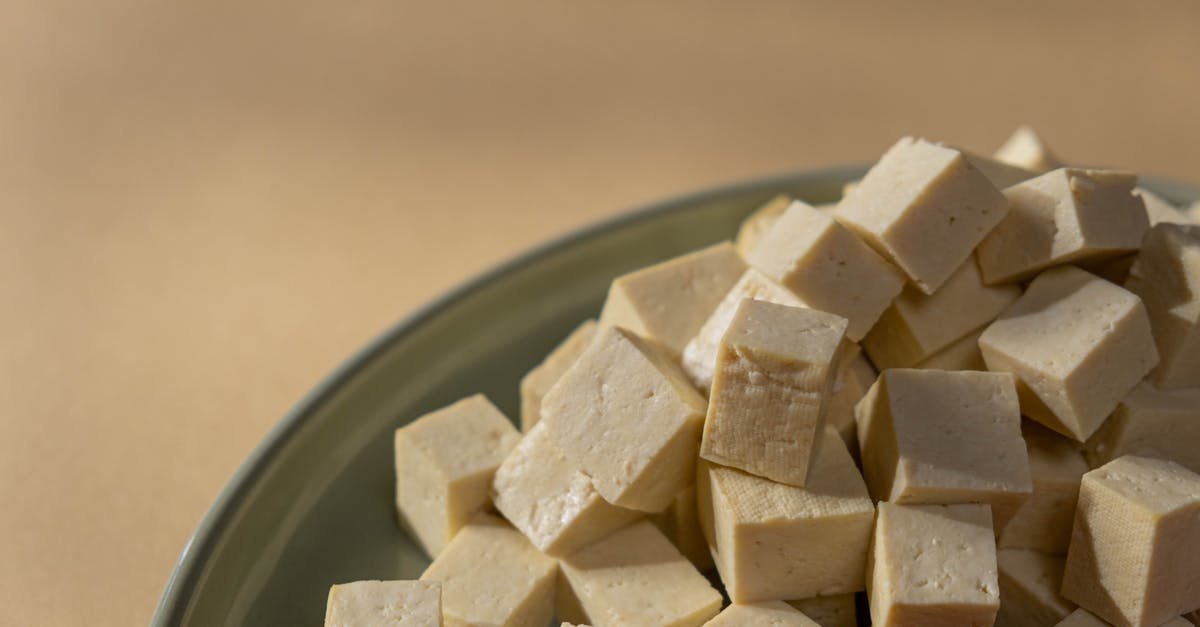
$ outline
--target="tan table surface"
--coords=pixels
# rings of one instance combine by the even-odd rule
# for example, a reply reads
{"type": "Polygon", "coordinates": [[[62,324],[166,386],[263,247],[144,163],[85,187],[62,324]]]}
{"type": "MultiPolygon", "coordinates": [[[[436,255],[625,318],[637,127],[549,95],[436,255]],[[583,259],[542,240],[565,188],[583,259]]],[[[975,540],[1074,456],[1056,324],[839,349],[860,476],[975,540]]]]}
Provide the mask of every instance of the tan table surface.
{"type": "Polygon", "coordinates": [[[823,5],[779,2],[632,3],[288,2],[64,2],[15,0],[0,7],[0,319],[9,330],[0,366],[0,623],[16,625],[144,625],[187,536],[238,463],[292,404],[344,358],[403,314],[471,274],[549,237],[639,204],[697,188],[762,174],[873,158],[903,133],[917,133],[991,151],[1019,121],[1033,123],[1069,158],[1200,181],[1200,3],[1023,2],[992,14],[964,4],[823,5]]]}

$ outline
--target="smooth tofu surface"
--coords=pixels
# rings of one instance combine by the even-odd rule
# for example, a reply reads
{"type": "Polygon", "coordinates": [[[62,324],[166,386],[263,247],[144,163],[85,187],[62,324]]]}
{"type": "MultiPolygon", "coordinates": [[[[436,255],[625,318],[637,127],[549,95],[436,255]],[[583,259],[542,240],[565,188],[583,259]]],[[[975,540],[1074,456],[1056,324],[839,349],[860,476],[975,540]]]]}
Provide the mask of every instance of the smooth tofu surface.
{"type": "Polygon", "coordinates": [[[903,271],[911,282],[926,294],[933,294],[970,256],[972,251],[1008,212],[1008,203],[996,187],[960,151],[923,140],[905,137],[889,149],[854,190],[842,199],[836,211],[837,218],[903,271]]]}
{"type": "Polygon", "coordinates": [[[1114,171],[1061,168],[1003,190],[1010,208],[1006,216],[978,246],[977,256],[984,280],[989,283],[1004,283],[1024,280],[1051,266],[1105,259],[1136,251],[1149,224],[1142,198],[1131,194],[1137,178],[1133,175],[1114,171]]]}
{"type": "Polygon", "coordinates": [[[1200,609],[1200,491],[1200,476],[1171,461],[1126,455],[1084,475],[1065,569],[1062,595],[1110,623],[1140,627],[1155,626],[1184,613],[1200,609]]]}
{"type": "Polygon", "coordinates": [[[540,419],[541,400],[553,385],[578,358],[594,338],[597,326],[596,321],[589,319],[580,324],[557,346],[551,351],[541,363],[524,376],[520,384],[521,402],[521,430],[527,434],[540,419]]]}
{"type": "Polygon", "coordinates": [[[830,397],[838,368],[839,350],[848,324],[845,318],[824,312],[748,299],[740,304],[720,345],[700,450],[700,457],[787,484],[805,486],[815,446],[823,430],[830,397]]]}
{"type": "Polygon", "coordinates": [[[556,560],[541,553],[520,533],[500,518],[486,514],[480,514],[459,532],[442,553],[437,556],[421,577],[421,581],[436,581],[441,583],[443,620],[448,627],[486,624],[507,627],[548,624],[554,612],[554,595],[558,564],[556,560]]]}
{"type": "Polygon", "coordinates": [[[596,490],[592,480],[564,455],[543,425],[535,425],[499,467],[493,481],[493,501],[497,509],[541,551],[551,555],[565,555],[637,519],[642,513],[613,505],[604,500],[596,490]]]}
{"type": "Polygon", "coordinates": [[[1062,163],[1048,148],[1045,143],[1032,128],[1023,125],[1017,128],[1014,132],[993,155],[999,161],[1037,172],[1044,172],[1062,167],[1062,163]]]}
{"type": "Polygon", "coordinates": [[[1123,399],[1116,410],[1087,442],[1088,460],[1094,466],[1100,466],[1120,456],[1131,454],[1167,459],[1176,462],[1200,474],[1200,388],[1186,388],[1161,390],[1149,383],[1142,383],[1123,399]]]}
{"type": "Polygon", "coordinates": [[[1158,224],[1146,235],[1142,249],[1132,267],[1125,286],[1144,301],[1161,359],[1150,379],[1160,387],[1200,387],[1200,226],[1187,226],[1171,224],[1158,224]]]}
{"type": "Polygon", "coordinates": [[[768,601],[752,604],[733,604],[727,607],[716,617],[704,624],[707,627],[823,627],[787,603],[780,601],[768,601]]]}
{"type": "Polygon", "coordinates": [[[1020,417],[1014,379],[1005,373],[896,369],[884,371],[856,409],[859,440],[865,478],[874,498],[902,504],[983,502],[1001,506],[1023,499],[1032,489],[1025,444],[1020,435],[1020,417]]]}
{"type": "Polygon", "coordinates": [[[904,280],[901,273],[850,231],[830,216],[797,200],[773,224],[747,258],[750,265],[791,291],[807,306],[839,315],[848,319],[847,337],[856,342],[866,334],[901,290],[904,280]]]}
{"type": "Polygon", "coordinates": [[[1023,414],[1079,442],[1085,441],[1159,360],[1145,307],[1135,294],[1070,265],[1042,272],[982,335],[979,344],[989,370],[1013,373],[1017,378],[1023,414]]]}
{"type": "Polygon", "coordinates": [[[1068,616],[1075,608],[1075,604],[1061,597],[1059,591],[1062,582],[1065,560],[1060,556],[1052,556],[1025,549],[999,549],[997,553],[1000,593],[1000,607],[995,627],[1052,627],[1068,616]]]}
{"type": "Polygon", "coordinates": [[[868,590],[872,624],[876,627],[889,627],[943,625],[992,625],[1000,606],[998,573],[990,509],[982,504],[934,505],[902,505],[880,502],[874,535],[868,590]]]}
{"type": "Polygon", "coordinates": [[[826,417],[826,424],[836,430],[848,449],[852,457],[857,459],[859,455],[857,432],[857,426],[854,413],[855,407],[874,383],[877,377],[877,373],[868,361],[860,355],[844,363],[829,401],[829,410],[826,417]]]}
{"type": "Polygon", "coordinates": [[[973,166],[996,188],[1000,190],[1035,177],[1041,173],[1029,169],[1011,164],[994,158],[972,153],[956,147],[973,166]]]}
{"type": "Polygon", "coordinates": [[[700,525],[697,503],[696,485],[692,485],[676,496],[670,507],[660,513],[652,515],[650,519],[688,560],[701,572],[707,572],[715,567],[712,556],[700,525]]]}
{"type": "Polygon", "coordinates": [[[1004,526],[997,541],[1000,548],[1033,549],[1050,555],[1065,555],[1070,539],[1082,476],[1090,469],[1082,453],[1073,441],[1034,422],[1026,420],[1022,424],[1022,433],[1027,445],[1033,489],[1031,495],[1022,503],[1004,526]]]}
{"type": "Polygon", "coordinates": [[[701,461],[697,489],[701,526],[713,550],[715,562],[730,598],[737,603],[800,598],[854,592],[863,588],[866,557],[875,510],[858,470],[835,431],[828,427],[823,433],[811,471],[811,482],[804,488],[781,484],[737,470],[701,461]]]}
{"type": "Polygon", "coordinates": [[[855,593],[851,593],[788,601],[789,605],[799,610],[822,627],[858,627],[855,593]]]}
{"type": "Polygon", "coordinates": [[[983,326],[955,341],[919,363],[915,367],[921,369],[948,370],[966,370],[983,371],[987,370],[979,345],[979,339],[987,327],[983,326]]]}
{"type": "Polygon", "coordinates": [[[676,357],[681,352],[688,340],[694,336],[716,305],[745,270],[745,264],[731,243],[724,242],[623,275],[612,282],[599,318],[599,324],[606,327],[619,326],[662,344],[676,357]]]}
{"type": "Polygon", "coordinates": [[[610,503],[631,509],[657,513],[669,506],[676,495],[693,482],[706,406],[706,402],[661,347],[620,328],[602,328],[594,342],[543,398],[542,417],[559,449],[592,479],[597,491],[610,503]]]}
{"type": "Polygon", "coordinates": [[[685,627],[700,626],[718,614],[721,608],[721,596],[695,568],[654,525],[647,521],[640,521],[626,527],[564,558],[561,563],[564,584],[577,601],[587,623],[596,627],[642,626],[685,627]]]}
{"type": "Polygon", "coordinates": [[[735,241],[735,247],[737,251],[743,258],[747,257],[761,239],[763,235],[794,200],[788,195],[780,194],[771,199],[744,219],[739,228],[735,241]]]}
{"type": "Polygon", "coordinates": [[[930,295],[908,284],[862,341],[863,348],[875,365],[881,369],[913,367],[995,319],[1022,292],[1016,285],[988,286],[984,284],[973,256],[963,263],[938,290],[930,295]]]}
{"type": "Polygon", "coordinates": [[[1139,187],[1134,189],[1133,193],[1141,198],[1145,206],[1149,223],[1151,227],[1159,223],[1194,224],[1195,220],[1184,209],[1177,206],[1151,191],[1139,187]]]}
{"type": "Polygon", "coordinates": [[[438,555],[458,530],[479,512],[489,506],[489,488],[495,471],[520,439],[520,435],[507,418],[483,395],[475,395],[423,416],[396,431],[394,439],[396,478],[396,503],[401,524],[409,529],[430,557],[438,555]]]}
{"type": "Polygon", "coordinates": [[[442,627],[441,584],[437,582],[417,581],[359,581],[335,585],[329,590],[324,627],[442,627]]]}

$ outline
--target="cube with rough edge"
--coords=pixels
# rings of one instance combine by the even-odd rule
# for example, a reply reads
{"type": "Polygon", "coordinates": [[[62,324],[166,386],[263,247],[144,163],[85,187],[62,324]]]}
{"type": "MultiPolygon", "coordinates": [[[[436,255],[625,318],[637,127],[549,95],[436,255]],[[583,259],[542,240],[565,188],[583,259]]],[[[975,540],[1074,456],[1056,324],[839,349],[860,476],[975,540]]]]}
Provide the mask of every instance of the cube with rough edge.
{"type": "Polygon", "coordinates": [[[824,627],[808,617],[800,611],[783,601],[768,601],[752,604],[733,604],[727,607],[717,616],[705,624],[705,627],[824,627]]]}
{"type": "Polygon", "coordinates": [[[1133,189],[1133,193],[1142,199],[1145,206],[1148,219],[1151,227],[1163,222],[1187,225],[1197,223],[1185,210],[1175,205],[1161,196],[1143,188],[1138,187],[1133,189]]]}
{"type": "Polygon", "coordinates": [[[437,582],[419,581],[358,581],[352,583],[333,585],[329,590],[324,627],[442,627],[441,584],[437,582]]]}
{"type": "Polygon", "coordinates": [[[1027,126],[1020,126],[1014,132],[993,155],[998,160],[1013,165],[1037,172],[1044,172],[1062,167],[1062,163],[1048,148],[1044,142],[1033,129],[1027,126]]]}
{"type": "Polygon", "coordinates": [[[618,506],[650,512],[659,512],[669,506],[676,495],[692,483],[707,403],[660,345],[642,339],[625,329],[611,327],[599,330],[597,338],[545,396],[542,405],[542,419],[560,450],[591,478],[596,489],[605,500],[618,506]]]}
{"type": "Polygon", "coordinates": [[[650,519],[689,561],[701,572],[707,572],[715,567],[712,556],[700,525],[697,504],[696,486],[692,485],[679,494],[668,508],[662,512],[651,515],[650,519]]]}
{"type": "Polygon", "coordinates": [[[1124,455],[1131,454],[1170,459],[1200,474],[1200,388],[1184,388],[1161,390],[1149,383],[1142,383],[1123,399],[1116,410],[1087,442],[1088,459],[1092,466],[1099,466],[1124,455]]]}
{"type": "Polygon", "coordinates": [[[1021,294],[1020,288],[1012,285],[988,286],[983,283],[974,259],[969,257],[934,294],[926,294],[911,285],[906,286],[868,334],[863,338],[862,345],[874,364],[881,369],[913,367],[995,319],[1001,311],[1021,294]]]}
{"type": "Polygon", "coordinates": [[[885,370],[855,410],[865,479],[874,498],[902,504],[929,503],[990,503],[1000,509],[1024,499],[1032,489],[1026,448],[1020,432],[1020,417],[1014,380],[1010,374],[985,372],[897,369],[885,370]]]}
{"type": "Polygon", "coordinates": [[[793,292],[807,306],[848,318],[847,338],[857,342],[866,334],[900,291],[904,282],[903,275],[850,231],[828,215],[797,200],[776,220],[747,258],[750,265],[793,292]]]}
{"type": "Polygon", "coordinates": [[[548,354],[542,362],[523,377],[520,384],[521,402],[521,430],[528,433],[540,419],[541,400],[546,393],[578,358],[595,337],[597,325],[595,321],[589,319],[579,325],[557,346],[548,354]]]}
{"type": "Polygon", "coordinates": [[[747,257],[773,223],[787,208],[794,201],[788,194],[781,194],[772,198],[744,219],[739,228],[735,241],[735,247],[737,251],[743,258],[747,257]]]}
{"type": "Polygon", "coordinates": [[[919,139],[904,137],[890,148],[851,193],[842,199],[836,212],[837,218],[902,270],[921,291],[931,295],[968,259],[977,245],[1008,213],[1008,202],[988,178],[958,150],[919,139]]]}
{"type": "Polygon", "coordinates": [[[877,377],[877,373],[867,360],[860,355],[853,358],[843,364],[829,400],[829,408],[826,418],[826,424],[834,428],[845,443],[852,457],[858,460],[859,454],[856,423],[854,412],[855,407],[875,381],[877,377]]]}
{"type": "Polygon", "coordinates": [[[578,620],[599,627],[638,625],[673,627],[700,626],[718,614],[721,608],[722,597],[654,525],[647,521],[638,521],[562,559],[562,586],[578,605],[569,613],[582,612],[578,620]]]}
{"type": "Polygon", "coordinates": [[[421,577],[422,581],[441,582],[443,619],[448,626],[487,625],[514,627],[529,625],[546,625],[553,617],[555,586],[559,562],[537,550],[524,536],[500,518],[483,513],[464,526],[442,553],[437,556],[421,577]]]}
{"type": "Polygon", "coordinates": [[[743,273],[746,265],[730,242],[724,242],[617,277],[611,284],[598,321],[602,327],[617,326],[626,328],[641,336],[662,343],[675,358],[699,329],[716,305],[743,273]]]}
{"type": "Polygon", "coordinates": [[[921,369],[948,370],[970,370],[983,371],[987,370],[978,343],[980,338],[987,326],[982,326],[960,339],[953,342],[913,367],[921,369]]]}
{"type": "Polygon", "coordinates": [[[423,416],[396,431],[394,439],[396,479],[396,503],[400,523],[408,529],[431,557],[436,556],[464,524],[490,505],[489,488],[495,471],[521,438],[509,420],[483,395],[475,395],[423,416]]]}
{"type": "Polygon", "coordinates": [[[812,468],[811,482],[803,488],[781,484],[737,470],[701,461],[697,490],[701,524],[728,595],[736,604],[848,593],[863,589],[866,557],[874,515],[874,506],[852,459],[833,428],[825,429],[812,468]]]}
{"type": "Polygon", "coordinates": [[[1052,627],[1069,615],[1077,606],[1062,597],[1059,592],[1062,581],[1065,561],[1062,556],[1052,556],[1025,549],[1001,549],[997,551],[1000,592],[1000,609],[995,623],[996,627],[1052,627]]]}
{"type": "Polygon", "coordinates": [[[1200,509],[1200,476],[1171,461],[1126,455],[1083,475],[1062,587],[1063,596],[1110,623],[1135,627],[1155,627],[1174,617],[1200,608],[1200,509]]]}
{"type": "Polygon", "coordinates": [[[1089,469],[1082,453],[1073,441],[1031,421],[1022,421],[1022,433],[1027,446],[1032,482],[1032,493],[1015,511],[1001,530],[998,540],[998,547],[1031,549],[1054,555],[1065,555],[1069,544],[1081,478],[1089,469]]]}
{"type": "Polygon", "coordinates": [[[1080,442],[1090,437],[1121,400],[1145,377],[1159,360],[1145,306],[1135,294],[1072,266],[1066,266],[1042,272],[981,336],[979,344],[989,370],[1013,373],[1017,378],[1022,414],[1080,442]]]}
{"type": "Polygon", "coordinates": [[[855,593],[814,597],[806,599],[786,601],[790,605],[799,610],[822,627],[858,627],[857,612],[855,593]]]}
{"type": "Polygon", "coordinates": [[[538,424],[528,433],[497,470],[493,482],[493,501],[497,509],[541,551],[556,556],[567,554],[608,534],[640,517],[643,513],[613,505],[604,500],[596,490],[592,480],[564,455],[543,425],[538,424]]]}
{"type": "Polygon", "coordinates": [[[1159,224],[1149,231],[1125,284],[1126,288],[1141,298],[1145,305],[1161,359],[1150,378],[1160,387],[1200,387],[1200,225],[1159,224]]]}
{"type": "Polygon", "coordinates": [[[867,583],[871,620],[875,627],[924,627],[932,625],[992,625],[1000,606],[998,572],[990,509],[984,504],[929,505],[903,505],[881,502],[879,506],[867,583]]]}
{"type": "Polygon", "coordinates": [[[721,342],[700,449],[700,457],[787,484],[805,486],[816,443],[822,433],[847,322],[845,318],[824,312],[747,299],[740,304],[721,342]]]}
{"type": "Polygon", "coordinates": [[[1149,225],[1143,200],[1131,193],[1137,178],[1130,174],[1110,171],[1061,168],[1004,190],[1010,209],[1007,215],[978,246],[977,256],[984,280],[990,284],[1022,281],[1049,267],[1069,263],[1081,263],[1111,258],[1137,250],[1149,225]]]}

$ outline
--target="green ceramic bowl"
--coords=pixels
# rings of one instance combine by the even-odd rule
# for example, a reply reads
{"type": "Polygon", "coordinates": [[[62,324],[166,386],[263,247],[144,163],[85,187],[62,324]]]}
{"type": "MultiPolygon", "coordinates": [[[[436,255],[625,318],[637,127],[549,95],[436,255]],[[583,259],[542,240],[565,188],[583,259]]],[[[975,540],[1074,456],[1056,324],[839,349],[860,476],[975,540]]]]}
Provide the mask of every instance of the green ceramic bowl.
{"type": "MultiPolygon", "coordinates": [[[[774,195],[785,191],[815,204],[837,200],[844,182],[860,177],[865,168],[856,166],[781,176],[700,193],[646,208],[584,230],[530,252],[454,290],[397,325],[344,364],[297,406],[260,444],[218,497],[184,550],[168,582],[151,624],[158,626],[321,626],[330,584],[366,579],[416,579],[429,562],[420,549],[397,527],[393,507],[392,430],[422,414],[470,394],[483,392],[510,416],[518,416],[518,382],[578,321],[597,314],[609,281],[622,273],[733,236],[742,217],[774,195]]],[[[1200,198],[1200,187],[1149,181],[1146,185],[1175,202],[1200,198]]]]}

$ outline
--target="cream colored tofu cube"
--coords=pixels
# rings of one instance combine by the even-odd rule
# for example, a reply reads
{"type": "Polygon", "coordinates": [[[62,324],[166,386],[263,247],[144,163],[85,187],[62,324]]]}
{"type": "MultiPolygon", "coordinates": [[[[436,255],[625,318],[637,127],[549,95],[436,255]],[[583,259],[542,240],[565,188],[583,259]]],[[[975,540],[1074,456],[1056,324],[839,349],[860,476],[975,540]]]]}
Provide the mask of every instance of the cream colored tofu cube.
{"type": "Polygon", "coordinates": [[[650,519],[689,561],[701,572],[707,572],[715,567],[707,542],[700,527],[695,486],[692,485],[676,496],[670,507],[660,513],[652,515],[650,519]]]}
{"type": "Polygon", "coordinates": [[[731,243],[724,242],[620,276],[612,282],[598,322],[603,327],[619,326],[662,344],[676,357],[699,329],[717,304],[743,273],[746,266],[731,243]]]}
{"type": "Polygon", "coordinates": [[[856,356],[843,364],[834,391],[829,400],[829,408],[826,418],[826,424],[836,430],[854,459],[859,459],[857,428],[854,412],[855,407],[876,380],[878,374],[863,356],[856,356]]]}
{"type": "Polygon", "coordinates": [[[396,477],[396,503],[400,522],[415,538],[431,557],[437,556],[459,529],[479,512],[490,506],[489,490],[494,473],[520,439],[520,435],[507,418],[483,395],[475,395],[423,416],[396,431],[394,441],[396,477]]]}
{"type": "Polygon", "coordinates": [[[541,551],[550,555],[561,556],[599,539],[638,518],[643,513],[614,506],[604,500],[596,490],[592,480],[564,455],[543,425],[535,425],[500,466],[493,481],[493,501],[497,509],[541,551]]]}
{"type": "Polygon", "coordinates": [[[857,612],[855,594],[851,593],[788,601],[787,603],[800,611],[822,627],[858,627],[857,612]]]}
{"type": "Polygon", "coordinates": [[[979,344],[989,370],[1013,373],[1017,378],[1023,414],[1081,443],[1091,436],[1124,396],[1145,377],[1159,360],[1145,307],[1135,294],[1070,265],[1046,271],[1037,277],[1026,290],[981,336],[979,344]]]}
{"type": "Polygon", "coordinates": [[[874,364],[881,369],[914,367],[953,343],[994,320],[1000,312],[1021,294],[1020,288],[1012,285],[998,286],[984,285],[974,258],[969,258],[934,294],[926,294],[911,285],[906,286],[862,341],[862,346],[874,364]]]}
{"type": "Polygon", "coordinates": [[[999,161],[1037,172],[1044,172],[1062,167],[1063,163],[1049,150],[1044,142],[1031,127],[1021,125],[1015,131],[993,155],[999,161]]]}
{"type": "Polygon", "coordinates": [[[997,566],[990,509],[982,504],[932,505],[902,505],[880,502],[867,583],[872,624],[877,627],[992,625],[1000,605],[997,566]]]}
{"type": "Polygon", "coordinates": [[[1142,383],[1123,399],[1117,409],[1087,442],[1088,459],[1092,466],[1100,466],[1116,458],[1129,454],[1166,459],[1176,462],[1200,474],[1200,388],[1187,388],[1161,390],[1148,383],[1142,383]]]}
{"type": "Polygon", "coordinates": [[[823,433],[811,471],[811,482],[804,488],[781,484],[737,470],[701,461],[697,489],[701,524],[728,595],[735,604],[848,593],[863,589],[866,557],[875,510],[858,471],[836,432],[828,427],[823,433]]]}
{"type": "Polygon", "coordinates": [[[733,604],[727,607],[716,617],[706,623],[704,627],[823,627],[787,603],[780,601],[768,601],[754,604],[733,604]]]}
{"type": "Polygon", "coordinates": [[[866,175],[860,185],[840,202],[836,217],[902,270],[921,291],[931,295],[967,260],[977,245],[1007,213],[1008,206],[1003,195],[960,151],[923,140],[905,137],[895,144],[866,175]]]}
{"type": "Polygon", "coordinates": [[[707,404],[661,347],[620,328],[601,329],[593,343],[542,400],[542,417],[560,450],[593,480],[596,490],[610,503],[639,511],[658,512],[669,506],[677,494],[692,483],[707,404]]]}
{"type": "Polygon", "coordinates": [[[681,363],[688,376],[698,388],[707,391],[711,386],[721,340],[724,336],[738,308],[745,299],[752,299],[795,307],[807,307],[806,303],[790,291],[757,270],[750,268],[744,273],[716,307],[697,333],[688,343],[683,351],[681,363]]]}
{"type": "Polygon", "coordinates": [[[969,162],[979,170],[998,191],[1037,176],[1041,173],[993,158],[980,155],[958,148],[969,162]]]}
{"type": "Polygon", "coordinates": [[[1020,417],[1014,380],[1011,375],[985,372],[897,369],[884,371],[855,410],[865,479],[874,498],[901,504],[934,503],[989,503],[1001,508],[1022,500],[1032,489],[1026,448],[1020,433],[1020,417]]]}
{"type": "Polygon", "coordinates": [[[1052,627],[1069,615],[1076,606],[1062,597],[1059,592],[1062,581],[1065,561],[1063,557],[1047,555],[1026,549],[999,549],[997,553],[1000,593],[1000,606],[998,615],[995,623],[996,627],[1052,627]]]}
{"type": "Polygon", "coordinates": [[[442,616],[447,627],[466,627],[470,625],[493,625],[499,627],[547,625],[554,614],[554,594],[559,562],[540,552],[521,534],[500,518],[486,514],[480,514],[459,532],[442,553],[437,556],[421,577],[421,581],[438,581],[442,588],[442,616]]]}
{"type": "Polygon", "coordinates": [[[1143,200],[1150,226],[1165,222],[1185,225],[1195,224],[1195,220],[1188,214],[1186,210],[1177,206],[1151,191],[1137,186],[1132,192],[1143,200]]]}
{"type": "Polygon", "coordinates": [[[1131,194],[1137,178],[1130,174],[1111,171],[1062,168],[1004,190],[1010,209],[1007,215],[978,246],[977,256],[984,280],[990,284],[1022,281],[1049,267],[1062,264],[1092,262],[1119,256],[1137,250],[1149,225],[1144,204],[1140,197],[1131,194]]]}
{"type": "Polygon", "coordinates": [[[1159,224],[1146,235],[1142,249],[1130,272],[1126,287],[1141,298],[1145,305],[1162,360],[1151,375],[1151,380],[1162,388],[1200,387],[1200,226],[1159,224]]]}
{"type": "Polygon", "coordinates": [[[737,251],[743,258],[747,257],[775,221],[787,208],[794,200],[786,194],[780,194],[771,199],[748,216],[740,225],[735,241],[735,247],[737,251]]]}
{"type": "Polygon", "coordinates": [[[326,609],[325,627],[442,627],[441,586],[439,582],[413,581],[359,581],[351,583],[335,585],[330,588],[326,609]]]}
{"type": "Polygon", "coordinates": [[[1200,607],[1200,476],[1171,461],[1125,455],[1083,476],[1062,588],[1063,596],[1111,623],[1136,627],[1157,626],[1172,618],[1200,607]]]}
{"type": "Polygon", "coordinates": [[[815,445],[823,429],[838,364],[839,352],[847,324],[846,318],[811,309],[792,307],[748,299],[741,303],[721,343],[700,449],[700,457],[777,481],[802,487],[806,483],[815,445]]]}
{"type": "Polygon", "coordinates": [[[599,627],[639,626],[686,627],[702,625],[721,610],[721,596],[695,568],[654,525],[640,520],[563,559],[561,565],[565,586],[576,599],[587,623],[599,627]]]}
{"type": "Polygon", "coordinates": [[[1015,511],[1003,527],[998,540],[999,548],[1030,549],[1053,555],[1065,555],[1070,539],[1080,482],[1088,467],[1083,455],[1074,442],[1032,421],[1022,422],[1022,430],[1028,452],[1033,489],[1031,494],[1015,511]]]}
{"type": "Polygon", "coordinates": [[[952,371],[961,370],[983,371],[987,370],[978,342],[982,334],[987,327],[983,326],[955,341],[919,363],[914,367],[919,369],[946,370],[952,371]]]}
{"type": "Polygon", "coordinates": [[[595,320],[586,320],[577,327],[556,347],[552,350],[540,364],[526,374],[520,383],[521,403],[521,431],[528,433],[540,419],[540,410],[542,398],[557,381],[578,358],[595,337],[597,325],[595,320]]]}

